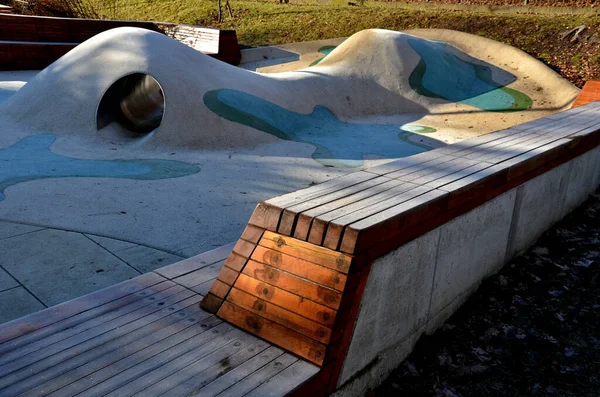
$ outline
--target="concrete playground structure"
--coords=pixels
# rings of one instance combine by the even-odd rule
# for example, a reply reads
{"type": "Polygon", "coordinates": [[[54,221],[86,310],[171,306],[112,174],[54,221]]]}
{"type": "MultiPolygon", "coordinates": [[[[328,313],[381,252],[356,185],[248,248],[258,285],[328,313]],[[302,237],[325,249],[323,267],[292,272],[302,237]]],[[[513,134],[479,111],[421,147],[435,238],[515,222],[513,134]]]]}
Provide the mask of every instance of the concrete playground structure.
{"type": "MultiPolygon", "coordinates": [[[[597,101],[567,110],[580,91],[527,54],[490,40],[452,31],[362,31],[345,40],[257,49],[243,55],[241,68],[219,62],[161,34],[133,28],[120,28],[94,36],[36,75],[11,72],[0,85],[4,100],[0,105],[0,220],[25,223],[30,228],[51,227],[97,243],[119,260],[125,251],[154,249],[189,258],[168,266],[139,266],[146,274],[0,325],[0,396],[142,395],[199,396],[364,395],[402,361],[422,334],[434,332],[484,280],[532,244],[545,230],[583,201],[599,184],[600,106],[597,101]]],[[[20,234],[2,239],[6,242],[29,241],[20,234]]],[[[32,290],[31,279],[18,280],[32,290]]]]}

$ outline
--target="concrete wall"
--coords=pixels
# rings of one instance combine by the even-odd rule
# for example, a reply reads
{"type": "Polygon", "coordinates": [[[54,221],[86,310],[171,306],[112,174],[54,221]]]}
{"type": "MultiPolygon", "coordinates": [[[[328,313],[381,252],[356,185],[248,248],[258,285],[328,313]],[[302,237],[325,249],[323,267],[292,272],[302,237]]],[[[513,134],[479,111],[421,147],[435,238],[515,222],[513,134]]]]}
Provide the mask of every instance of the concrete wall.
{"type": "Polygon", "coordinates": [[[381,383],[398,364],[411,352],[419,337],[424,333],[432,333],[450,317],[478,287],[483,280],[499,271],[510,259],[525,252],[546,230],[578,206],[596,189],[600,182],[600,148],[596,148],[517,187],[381,257],[373,262],[360,308],[351,342],[340,374],[336,396],[359,396],[381,383]]]}

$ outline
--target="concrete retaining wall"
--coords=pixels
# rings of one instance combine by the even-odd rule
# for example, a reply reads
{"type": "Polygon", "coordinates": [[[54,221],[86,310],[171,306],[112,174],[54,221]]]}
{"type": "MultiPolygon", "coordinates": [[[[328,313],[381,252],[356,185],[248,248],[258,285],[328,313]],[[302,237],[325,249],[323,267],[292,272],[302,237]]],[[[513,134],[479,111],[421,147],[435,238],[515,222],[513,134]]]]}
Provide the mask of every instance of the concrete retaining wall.
{"type": "Polygon", "coordinates": [[[358,396],[381,383],[398,364],[411,352],[419,337],[424,333],[432,333],[450,317],[478,287],[483,280],[499,271],[510,259],[525,252],[546,230],[582,203],[600,185],[600,149],[596,148],[512,189],[375,260],[370,271],[351,340],[338,382],[337,396],[358,396]]]}

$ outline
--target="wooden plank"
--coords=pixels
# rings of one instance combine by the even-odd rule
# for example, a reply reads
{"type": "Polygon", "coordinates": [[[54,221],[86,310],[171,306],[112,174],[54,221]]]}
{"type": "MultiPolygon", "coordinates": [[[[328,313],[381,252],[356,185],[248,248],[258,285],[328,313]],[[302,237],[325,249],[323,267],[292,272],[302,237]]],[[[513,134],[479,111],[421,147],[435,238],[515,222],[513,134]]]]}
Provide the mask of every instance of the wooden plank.
{"type": "Polygon", "coordinates": [[[296,221],[296,216],[300,213],[341,198],[346,197],[390,180],[385,177],[375,177],[375,178],[347,187],[328,194],[323,195],[292,206],[284,209],[278,229],[278,233],[284,234],[288,236],[292,236],[294,232],[294,228],[296,221]]]}
{"type": "Polygon", "coordinates": [[[237,382],[232,386],[217,395],[219,397],[241,397],[255,389],[291,365],[299,360],[291,354],[285,353],[273,360],[263,367],[237,382]]]}
{"type": "Polygon", "coordinates": [[[47,326],[75,315],[120,298],[126,295],[131,294],[166,280],[162,277],[152,273],[148,273],[123,282],[115,285],[43,310],[0,325],[0,343],[5,343],[10,340],[15,338],[41,329],[47,326]]]}
{"type": "Polygon", "coordinates": [[[443,155],[438,157],[433,160],[426,162],[417,164],[413,166],[404,168],[400,170],[385,175],[390,178],[404,180],[402,181],[408,182],[412,179],[415,179],[422,175],[425,175],[430,172],[441,167],[450,161],[458,159],[457,157],[448,155],[443,155]],[[413,177],[411,178],[411,174],[413,177]]]}
{"type": "Polygon", "coordinates": [[[250,224],[248,224],[242,234],[241,239],[248,241],[252,243],[257,244],[262,236],[265,230],[265,229],[260,228],[250,224]]]}
{"type": "Polygon", "coordinates": [[[169,279],[173,279],[182,275],[196,271],[205,267],[224,260],[229,256],[236,242],[227,244],[214,250],[209,251],[184,260],[155,270],[153,271],[169,279]]]}
{"type": "Polygon", "coordinates": [[[324,267],[315,264],[298,258],[259,246],[252,255],[252,259],[258,262],[266,264],[283,270],[301,277],[343,292],[346,281],[346,275],[340,272],[324,267]]]}
{"type": "Polygon", "coordinates": [[[216,296],[209,292],[205,295],[205,296],[201,302],[200,306],[205,310],[211,313],[217,313],[220,307],[223,302],[223,299],[216,296]]]}
{"type": "Polygon", "coordinates": [[[226,266],[224,266],[221,270],[218,276],[218,280],[219,280],[229,285],[233,285],[239,274],[240,273],[236,271],[231,269],[226,266]]]}
{"type": "Polygon", "coordinates": [[[2,365],[77,334],[88,330],[134,311],[142,307],[156,303],[155,299],[161,299],[177,291],[163,292],[163,295],[155,295],[176,285],[168,280],[134,294],[131,294],[117,300],[53,324],[43,329],[44,333],[38,332],[24,335],[24,337],[14,339],[3,345],[4,349],[0,350],[0,365],[2,365]],[[154,300],[148,300],[151,296],[154,300]]]}
{"type": "MultiPolygon", "coordinates": [[[[197,389],[199,391],[195,394],[205,397],[213,397],[237,384],[266,366],[266,365],[280,357],[284,352],[273,345],[259,354],[219,377],[210,383],[201,388],[197,389]]],[[[192,393],[187,394],[191,395],[192,393]]]]}
{"type": "MultiPolygon", "coordinates": [[[[498,164],[519,156],[537,148],[545,146],[554,142],[562,139],[560,135],[547,137],[548,136],[540,136],[540,138],[528,141],[523,143],[518,149],[511,152],[505,154],[487,158],[485,161],[492,164],[498,164]]],[[[564,132],[563,136],[567,137],[572,134],[564,132]]]]}
{"type": "Polygon", "coordinates": [[[238,329],[231,329],[222,333],[219,327],[214,328],[209,332],[200,335],[212,335],[210,340],[200,345],[195,345],[189,340],[175,347],[163,352],[108,379],[83,392],[79,396],[117,396],[132,395],[146,388],[146,385],[154,383],[175,372],[183,369],[188,365],[209,355],[222,347],[233,343],[239,339],[251,337],[238,329]]]}
{"type": "Polygon", "coordinates": [[[507,181],[510,181],[547,164],[555,160],[569,150],[572,143],[572,141],[568,139],[561,139],[550,143],[541,147],[536,148],[519,156],[499,164],[504,169],[508,169],[507,181]]]}
{"type": "Polygon", "coordinates": [[[241,239],[239,240],[238,240],[233,249],[233,253],[234,252],[246,258],[250,258],[251,255],[256,245],[241,239]]]}
{"type": "MultiPolygon", "coordinates": [[[[262,351],[270,345],[266,342],[260,341],[251,335],[244,335],[234,342],[230,343],[195,361],[186,364],[178,363],[180,370],[174,369],[172,365],[168,372],[175,371],[155,383],[153,379],[135,380],[142,382],[147,387],[133,396],[141,397],[157,397],[162,395],[186,397],[192,392],[215,379],[222,373],[231,369],[257,354],[257,350],[262,351]]],[[[164,371],[161,366],[161,376],[164,376],[164,371]]]]}
{"type": "Polygon", "coordinates": [[[199,294],[203,296],[205,296],[208,294],[213,282],[216,279],[210,279],[203,283],[192,287],[190,289],[199,294]]]}
{"type": "Polygon", "coordinates": [[[302,214],[299,222],[308,222],[310,218],[310,228],[308,237],[308,241],[313,244],[320,245],[324,245],[324,241],[328,225],[331,220],[336,219],[347,214],[375,204],[403,191],[409,190],[417,185],[407,184],[404,182],[395,180],[385,184],[379,185],[377,189],[373,189],[369,192],[365,191],[363,197],[356,197],[357,201],[352,200],[333,202],[331,206],[324,206],[306,214],[302,214]]]}
{"type": "Polygon", "coordinates": [[[472,150],[477,147],[515,134],[516,131],[515,126],[507,129],[501,130],[460,141],[434,150],[435,152],[439,152],[440,154],[456,156],[454,154],[469,150],[472,150]]]}
{"type": "Polygon", "coordinates": [[[357,253],[365,251],[374,245],[384,237],[389,237],[401,233],[405,228],[417,223],[436,216],[446,208],[446,202],[448,193],[438,190],[431,190],[431,191],[371,216],[346,227],[340,249],[344,252],[353,253],[357,253]]]}
{"type": "Polygon", "coordinates": [[[330,308],[305,299],[302,297],[288,292],[250,277],[241,273],[234,287],[245,292],[276,305],[324,325],[329,328],[333,327],[336,315],[336,311],[330,308]]]}
{"type": "Polygon", "coordinates": [[[465,177],[461,179],[443,186],[439,187],[439,190],[449,192],[448,204],[448,208],[455,207],[476,197],[484,193],[481,192],[490,191],[507,183],[508,169],[500,163],[500,164],[489,167],[465,177]]]}
{"type": "Polygon", "coordinates": [[[247,397],[275,397],[284,396],[295,388],[314,375],[319,372],[319,368],[304,361],[298,361],[267,381],[247,395],[247,397]]]}
{"type": "Polygon", "coordinates": [[[453,173],[438,179],[432,181],[424,184],[425,186],[433,188],[439,188],[446,185],[459,180],[468,176],[476,173],[484,169],[488,168],[492,166],[490,163],[482,162],[453,173]]]}
{"type": "Polygon", "coordinates": [[[576,99],[572,106],[574,108],[596,101],[600,100],[600,81],[587,81],[584,86],[582,90],[576,99]]]}
{"type": "Polygon", "coordinates": [[[119,318],[108,323],[103,327],[99,327],[84,333],[78,334],[46,348],[39,350],[34,354],[18,359],[0,367],[0,389],[33,375],[47,368],[111,340],[119,337],[170,314],[169,305],[175,310],[188,306],[192,302],[199,302],[199,297],[187,289],[160,301],[155,305],[148,306],[131,313],[123,318],[119,318]]]}
{"type": "Polygon", "coordinates": [[[221,281],[217,279],[215,279],[211,287],[210,292],[217,296],[221,298],[225,298],[229,292],[230,288],[231,290],[231,285],[226,284],[221,281]]]}
{"type": "Polygon", "coordinates": [[[96,347],[51,367],[4,390],[12,395],[16,395],[22,391],[27,390],[27,396],[43,396],[60,389],[56,394],[63,396],[71,395],[105,379],[101,375],[124,369],[126,362],[131,363],[139,362],[209,329],[221,323],[219,319],[207,313],[201,313],[193,302],[191,305],[178,311],[171,311],[170,315],[105,344],[96,347]],[[104,368],[104,372],[96,372],[104,368]],[[114,363],[115,367],[111,368],[114,363]]]}
{"type": "Polygon", "coordinates": [[[429,192],[433,189],[423,186],[418,186],[370,206],[338,218],[329,222],[324,241],[324,245],[328,248],[336,250],[341,242],[345,227],[350,224],[354,223],[373,215],[429,192]]]}
{"type": "Polygon", "coordinates": [[[292,274],[271,266],[250,260],[244,269],[243,273],[256,279],[279,288],[320,304],[336,309],[338,308],[341,300],[341,293],[313,282],[298,277],[292,274]]]}
{"type": "Polygon", "coordinates": [[[361,171],[334,178],[322,183],[284,195],[273,198],[266,201],[267,204],[283,208],[287,208],[297,204],[340,190],[376,177],[375,175],[361,171]]]}
{"type": "Polygon", "coordinates": [[[200,269],[195,271],[173,279],[173,281],[188,288],[193,288],[193,287],[205,282],[216,278],[223,267],[224,261],[221,261],[204,267],[200,269]]]}
{"type": "Polygon", "coordinates": [[[315,340],[325,344],[329,343],[331,336],[331,329],[324,326],[299,315],[244,292],[234,287],[229,294],[228,301],[257,315],[268,319],[285,327],[296,331],[315,340]]]}
{"type": "Polygon", "coordinates": [[[535,138],[536,134],[534,132],[526,131],[517,131],[512,134],[478,146],[455,153],[456,156],[469,159],[477,159],[483,155],[500,150],[499,148],[511,146],[515,142],[535,138]]]}
{"type": "Polygon", "coordinates": [[[219,280],[215,280],[211,286],[210,291],[209,289],[209,294],[223,300],[224,299],[226,298],[231,286],[223,283],[221,282],[216,282],[219,280]]]}
{"type": "Polygon", "coordinates": [[[322,241],[316,238],[314,229],[313,219],[319,216],[343,207],[360,201],[391,189],[402,184],[402,181],[392,180],[386,182],[351,195],[314,208],[304,212],[299,215],[294,233],[294,237],[303,240],[307,240],[313,244],[320,245],[322,241]],[[313,233],[313,238],[309,237],[313,233]]]}
{"type": "Polygon", "coordinates": [[[379,175],[385,175],[422,164],[435,160],[438,158],[446,155],[441,149],[437,149],[418,154],[393,161],[377,166],[366,169],[363,171],[379,175]]]}
{"type": "Polygon", "coordinates": [[[234,252],[232,252],[225,262],[225,266],[237,271],[241,271],[243,267],[246,264],[247,258],[240,255],[234,252]]]}
{"type": "MultiPolygon", "coordinates": [[[[149,360],[161,354],[164,355],[174,349],[180,349],[181,345],[192,349],[206,344],[232,329],[230,325],[223,322],[214,316],[210,316],[200,324],[192,324],[192,326],[178,333],[173,334],[159,343],[155,343],[144,349],[140,350],[94,372],[90,375],[81,377],[76,381],[58,390],[54,394],[58,397],[80,395],[79,393],[89,390],[90,388],[97,387],[102,390],[111,389],[110,385],[106,388],[99,386],[109,384],[112,378],[117,377],[122,373],[129,370],[129,374],[133,373],[134,368],[138,369],[146,363],[150,364],[149,360]],[[216,329],[217,333],[213,333],[216,329]]],[[[119,378],[114,381],[118,383],[119,378]]],[[[119,379],[128,378],[125,376],[119,379]]]]}
{"type": "Polygon", "coordinates": [[[254,211],[249,221],[250,224],[275,232],[278,228],[279,222],[283,209],[318,197],[353,185],[376,177],[375,175],[361,171],[354,173],[345,175],[308,188],[297,191],[273,198],[259,204],[254,211]]]}
{"type": "Polygon", "coordinates": [[[312,244],[288,237],[281,236],[270,232],[266,232],[261,240],[260,246],[270,249],[308,261],[346,274],[349,270],[352,258],[347,255],[320,247],[312,244]]]}
{"type": "Polygon", "coordinates": [[[406,177],[401,177],[400,180],[410,179],[410,182],[419,185],[425,185],[464,169],[477,165],[478,161],[460,158],[442,164],[443,168],[438,168],[430,169],[425,172],[412,174],[406,177]]]}
{"type": "Polygon", "coordinates": [[[219,317],[247,331],[279,346],[289,351],[320,366],[325,358],[326,346],[311,339],[297,332],[282,326],[267,319],[254,314],[238,306],[226,301],[221,307],[218,313],[219,317]]]}

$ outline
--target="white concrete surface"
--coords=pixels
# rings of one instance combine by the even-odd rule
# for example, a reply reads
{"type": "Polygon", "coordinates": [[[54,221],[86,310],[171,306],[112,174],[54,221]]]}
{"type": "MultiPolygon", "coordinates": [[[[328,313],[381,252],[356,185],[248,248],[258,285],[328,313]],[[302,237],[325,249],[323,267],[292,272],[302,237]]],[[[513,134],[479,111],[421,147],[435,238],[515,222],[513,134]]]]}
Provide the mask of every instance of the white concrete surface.
{"type": "Polygon", "coordinates": [[[379,352],[395,347],[414,334],[420,334],[426,325],[437,252],[430,247],[436,247],[441,233],[438,228],[391,252],[376,260],[372,265],[360,308],[351,344],[337,385],[344,384],[357,373],[375,360],[380,364],[384,359],[379,352]]]}
{"type": "MultiPolygon", "coordinates": [[[[566,214],[563,210],[566,190],[570,174],[571,161],[547,172],[518,187],[514,217],[511,226],[511,234],[505,261],[523,253],[538,239],[541,234],[549,228],[566,214]]],[[[584,170],[577,170],[574,172],[581,172],[584,170]]]]}
{"type": "Polygon", "coordinates": [[[586,153],[573,161],[570,166],[569,175],[567,186],[563,211],[565,214],[571,212],[584,202],[588,197],[590,188],[598,185],[600,174],[600,148],[596,148],[586,153]]]}
{"type": "MultiPolygon", "coordinates": [[[[494,273],[501,268],[504,262],[515,201],[516,192],[512,190],[443,225],[440,233],[435,270],[435,277],[431,300],[430,313],[438,313],[448,306],[465,291],[480,283],[483,279],[494,273]]],[[[431,323],[427,326],[429,332],[433,331],[438,324],[431,323]]]]}
{"type": "Polygon", "coordinates": [[[44,308],[100,289],[181,260],[181,257],[129,242],[62,230],[56,230],[0,221],[0,324],[44,308]]]}

